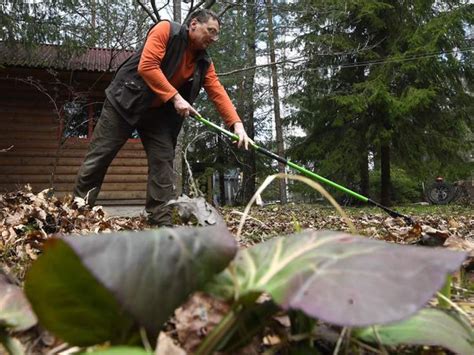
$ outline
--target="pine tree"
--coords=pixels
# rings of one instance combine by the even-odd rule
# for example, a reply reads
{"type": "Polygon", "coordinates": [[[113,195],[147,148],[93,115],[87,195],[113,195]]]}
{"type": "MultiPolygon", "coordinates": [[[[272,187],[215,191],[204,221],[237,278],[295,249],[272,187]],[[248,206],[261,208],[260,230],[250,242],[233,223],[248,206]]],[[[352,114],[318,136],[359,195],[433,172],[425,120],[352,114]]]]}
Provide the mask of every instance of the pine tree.
{"type": "Polygon", "coordinates": [[[374,155],[376,167],[381,169],[382,203],[390,204],[390,166],[396,164],[420,176],[434,166],[442,164],[448,166],[462,161],[462,154],[469,144],[465,137],[473,127],[467,112],[471,104],[468,83],[472,83],[472,50],[466,37],[466,29],[473,19],[473,6],[464,1],[308,1],[306,11],[299,19],[307,32],[301,37],[308,60],[300,69],[303,73],[304,91],[292,99],[300,110],[293,119],[308,131],[308,135],[300,149],[294,147],[294,153],[306,153],[300,157],[320,164],[321,171],[347,184],[367,188],[368,154],[374,155]]]}

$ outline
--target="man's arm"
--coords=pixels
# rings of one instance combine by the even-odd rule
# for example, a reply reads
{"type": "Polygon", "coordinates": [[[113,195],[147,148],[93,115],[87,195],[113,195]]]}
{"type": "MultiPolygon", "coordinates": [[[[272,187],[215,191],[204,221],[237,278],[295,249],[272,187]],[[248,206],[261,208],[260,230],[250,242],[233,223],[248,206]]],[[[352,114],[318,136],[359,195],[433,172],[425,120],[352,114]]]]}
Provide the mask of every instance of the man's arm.
{"type": "Polygon", "coordinates": [[[166,52],[166,48],[169,38],[171,24],[167,21],[162,21],[155,26],[150,32],[145,43],[138,68],[138,72],[150,88],[158,97],[160,102],[164,103],[171,100],[178,114],[184,117],[196,112],[188,102],[182,98],[178,92],[167,79],[160,67],[166,52]]]}
{"type": "Polygon", "coordinates": [[[244,146],[248,150],[248,145],[252,142],[246,133],[240,118],[237,113],[235,108],[227,93],[217,77],[213,63],[212,62],[206,74],[204,82],[204,87],[209,97],[214,104],[221,117],[223,118],[224,122],[228,127],[233,129],[234,133],[239,136],[238,147],[244,146]]]}
{"type": "Polygon", "coordinates": [[[170,29],[171,24],[167,21],[163,21],[154,26],[148,35],[141,56],[138,68],[138,72],[150,88],[159,98],[163,103],[166,102],[176,95],[177,91],[169,82],[160,67],[166,52],[166,48],[169,37],[170,29]]]}

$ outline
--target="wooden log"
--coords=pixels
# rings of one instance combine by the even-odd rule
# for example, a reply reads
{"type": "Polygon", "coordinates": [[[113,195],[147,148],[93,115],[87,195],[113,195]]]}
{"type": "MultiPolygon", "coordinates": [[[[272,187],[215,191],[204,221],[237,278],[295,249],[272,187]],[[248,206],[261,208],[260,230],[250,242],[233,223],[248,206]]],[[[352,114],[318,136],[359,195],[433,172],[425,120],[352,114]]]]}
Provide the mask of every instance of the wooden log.
{"type": "MultiPolygon", "coordinates": [[[[2,166],[1,168],[0,175],[36,175],[40,174],[45,175],[50,175],[53,171],[53,166],[2,166]]],[[[107,174],[115,175],[119,174],[123,175],[134,174],[142,174],[146,175],[148,172],[148,167],[144,166],[131,167],[125,166],[112,166],[108,168],[107,174]]],[[[57,166],[55,173],[57,175],[76,175],[79,169],[79,166],[57,166]]]]}
{"type": "MultiPolygon", "coordinates": [[[[20,139],[13,139],[8,137],[0,141],[0,146],[9,146],[13,145],[18,148],[28,148],[35,149],[56,148],[58,145],[58,139],[46,140],[26,140],[22,138],[20,139]]],[[[63,144],[61,149],[69,149],[67,148],[77,149],[82,148],[87,149],[88,145],[90,144],[90,140],[84,139],[74,139],[70,138],[63,144]]],[[[140,141],[134,140],[130,140],[122,147],[121,151],[132,150],[143,150],[143,146],[140,141]]]]}
{"type": "MultiPolygon", "coordinates": [[[[101,187],[101,191],[146,191],[147,184],[145,182],[137,183],[109,183],[105,182],[101,187]]],[[[71,182],[72,183],[57,183],[53,184],[52,188],[56,191],[61,192],[68,192],[72,193],[74,188],[75,184],[71,182]]],[[[18,183],[14,184],[2,183],[0,186],[0,192],[15,191],[21,188],[27,184],[23,183],[18,183]]],[[[49,183],[31,183],[29,184],[32,188],[32,192],[36,193],[52,187],[49,183]]]]}
{"type": "Polygon", "coordinates": [[[28,124],[22,123],[8,124],[8,133],[10,134],[14,133],[15,135],[18,133],[23,133],[27,132],[32,133],[50,133],[57,134],[59,129],[59,123],[46,125],[46,124],[41,125],[37,122],[33,122],[28,124]]]}
{"type": "Polygon", "coordinates": [[[58,125],[59,123],[58,118],[50,114],[46,114],[42,115],[35,112],[34,114],[30,112],[26,114],[14,113],[9,113],[1,112],[0,108],[0,121],[3,125],[8,126],[13,124],[22,125],[26,124],[47,125],[58,125]]]}
{"type": "MultiPolygon", "coordinates": [[[[11,166],[16,166],[20,165],[23,166],[27,165],[32,166],[54,166],[56,160],[55,158],[41,157],[5,157],[2,155],[0,155],[0,166],[8,165],[11,166]]],[[[147,159],[143,158],[124,158],[116,157],[112,162],[111,166],[147,166],[147,159]]],[[[79,166],[83,163],[83,158],[61,157],[57,161],[57,166],[79,166]]]]}
{"type": "MultiPolygon", "coordinates": [[[[58,151],[55,149],[37,149],[31,150],[33,149],[18,148],[12,149],[7,152],[2,153],[7,155],[9,157],[48,157],[53,158],[57,156],[62,157],[70,157],[83,158],[87,151],[87,146],[81,149],[65,148],[58,151]]],[[[144,150],[127,150],[123,149],[118,152],[116,158],[146,158],[146,154],[144,150]]]]}
{"type": "MultiPolygon", "coordinates": [[[[9,184],[43,183],[49,184],[51,180],[50,175],[0,175],[0,183],[9,184]]],[[[142,183],[147,181],[147,176],[142,174],[135,174],[133,175],[106,175],[104,181],[107,182],[135,183],[142,183]]],[[[73,183],[76,179],[76,174],[72,175],[59,175],[54,177],[54,183],[73,183]]]]}
{"type": "Polygon", "coordinates": [[[48,133],[44,132],[24,132],[22,133],[18,132],[14,132],[8,133],[2,131],[0,134],[0,142],[10,140],[14,140],[18,141],[23,140],[33,140],[37,141],[48,140],[53,140],[53,141],[58,139],[58,132],[52,132],[48,133]]]}

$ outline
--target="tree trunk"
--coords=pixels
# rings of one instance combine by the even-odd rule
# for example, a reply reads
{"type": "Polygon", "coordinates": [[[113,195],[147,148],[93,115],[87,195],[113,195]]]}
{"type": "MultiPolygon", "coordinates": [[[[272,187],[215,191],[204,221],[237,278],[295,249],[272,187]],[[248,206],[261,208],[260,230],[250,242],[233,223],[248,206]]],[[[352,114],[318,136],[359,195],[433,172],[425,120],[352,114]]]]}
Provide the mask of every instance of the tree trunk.
{"type": "Polygon", "coordinates": [[[218,171],[219,175],[219,192],[220,190],[219,200],[220,206],[222,206],[226,205],[226,200],[225,181],[225,173],[223,167],[220,167],[218,171]]]}
{"type": "MultiPolygon", "coordinates": [[[[184,135],[184,124],[178,136],[175,151],[174,164],[174,169],[176,174],[175,178],[176,196],[180,196],[183,192],[183,157],[184,135]]],[[[173,14],[175,22],[181,23],[181,0],[173,0],[173,14]]]]}
{"type": "Polygon", "coordinates": [[[225,179],[225,167],[224,169],[225,161],[225,157],[223,153],[224,151],[224,144],[221,137],[217,135],[217,146],[218,148],[216,153],[217,155],[217,160],[219,179],[219,202],[220,206],[224,206],[226,203],[225,179]]]}
{"type": "MultiPolygon", "coordinates": [[[[278,81],[278,73],[276,64],[271,65],[272,89],[276,135],[277,149],[278,155],[285,157],[284,146],[282,120],[280,108],[279,88],[278,81]]],[[[268,22],[268,41],[270,52],[270,59],[271,63],[276,63],[275,44],[273,25],[272,0],[266,0],[266,6],[268,22]]],[[[279,179],[279,190],[280,200],[282,204],[287,204],[286,183],[285,179],[279,179]]],[[[285,173],[285,165],[282,163],[278,163],[278,169],[280,173],[285,173]]]]}
{"type": "Polygon", "coordinates": [[[391,188],[390,167],[390,147],[387,143],[381,146],[381,158],[380,156],[381,162],[381,204],[387,206],[391,206],[391,199],[390,192],[391,188]]]}
{"type": "MultiPolygon", "coordinates": [[[[242,118],[245,130],[250,138],[254,139],[255,134],[254,125],[254,104],[253,99],[254,85],[255,69],[243,72],[243,80],[241,83],[239,99],[239,116],[242,118]]],[[[256,3],[252,0],[246,0],[246,17],[248,21],[246,28],[246,64],[247,67],[252,67],[256,65],[256,3]]],[[[255,151],[251,149],[244,155],[243,176],[243,189],[242,198],[244,203],[250,200],[255,191],[256,177],[256,166],[255,151]]]]}
{"type": "Polygon", "coordinates": [[[359,154],[360,152],[359,166],[360,188],[360,193],[365,196],[370,196],[369,185],[369,161],[367,145],[366,139],[363,135],[360,139],[359,154]]]}
{"type": "Polygon", "coordinates": [[[173,18],[175,22],[181,23],[181,0],[173,0],[173,18]]]}

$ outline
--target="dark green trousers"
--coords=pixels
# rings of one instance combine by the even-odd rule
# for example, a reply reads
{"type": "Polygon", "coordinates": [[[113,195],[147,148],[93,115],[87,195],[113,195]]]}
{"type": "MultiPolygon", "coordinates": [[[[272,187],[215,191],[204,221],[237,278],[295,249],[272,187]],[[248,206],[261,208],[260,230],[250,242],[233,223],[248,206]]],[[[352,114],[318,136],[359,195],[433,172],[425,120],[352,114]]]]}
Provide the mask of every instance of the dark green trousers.
{"type": "Polygon", "coordinates": [[[148,163],[148,172],[146,204],[145,208],[149,216],[150,222],[161,226],[166,225],[171,225],[171,209],[164,205],[171,199],[176,197],[174,188],[175,174],[173,167],[174,153],[177,139],[183,120],[175,111],[171,105],[166,105],[162,108],[149,109],[135,126],[130,125],[126,120],[119,115],[107,99],[103,107],[101,115],[94,130],[87,154],[78,174],[74,191],[74,196],[86,198],[89,205],[94,206],[108,168],[118,152],[127,141],[134,130],[137,129],[146,152],[148,163]]]}

